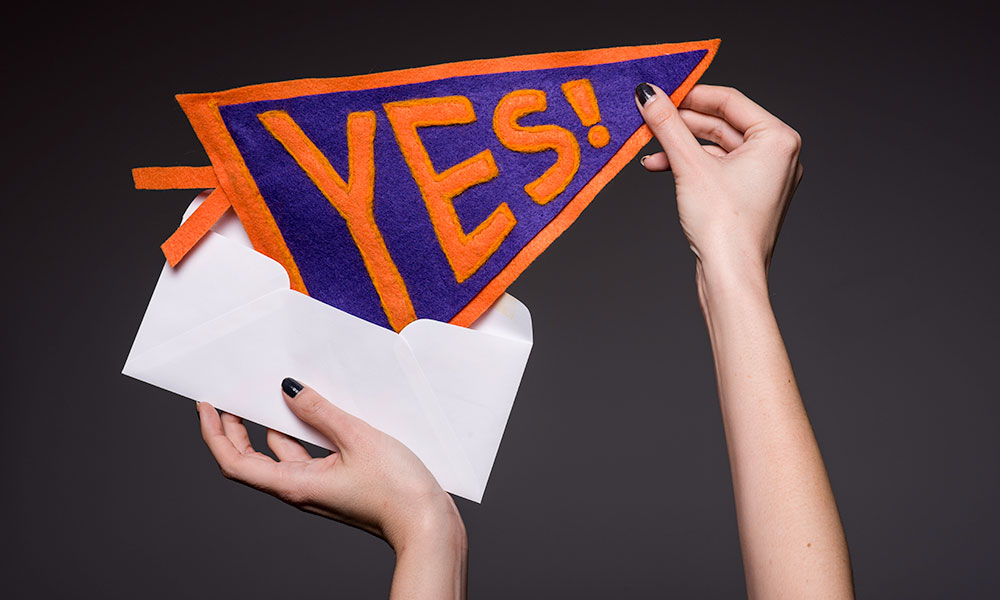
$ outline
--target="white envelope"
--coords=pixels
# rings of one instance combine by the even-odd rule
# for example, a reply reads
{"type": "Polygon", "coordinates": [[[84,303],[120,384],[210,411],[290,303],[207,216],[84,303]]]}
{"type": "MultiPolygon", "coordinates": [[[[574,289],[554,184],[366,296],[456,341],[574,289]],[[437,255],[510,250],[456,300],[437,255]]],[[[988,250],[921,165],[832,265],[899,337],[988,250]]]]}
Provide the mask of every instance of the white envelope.
{"type": "MultiPolygon", "coordinates": [[[[293,416],[280,395],[280,381],[291,376],[314,388],[338,406],[403,442],[423,461],[445,490],[480,503],[533,342],[529,310],[514,297],[504,294],[470,329],[420,318],[397,334],[290,289],[287,273],[277,262],[253,250],[239,220],[229,211],[176,268],[164,266],[123,370],[124,374],[198,401],[208,401],[220,409],[328,449],[334,447],[325,437],[293,416]]],[[[204,193],[189,206],[185,220],[204,199],[204,193]]]]}

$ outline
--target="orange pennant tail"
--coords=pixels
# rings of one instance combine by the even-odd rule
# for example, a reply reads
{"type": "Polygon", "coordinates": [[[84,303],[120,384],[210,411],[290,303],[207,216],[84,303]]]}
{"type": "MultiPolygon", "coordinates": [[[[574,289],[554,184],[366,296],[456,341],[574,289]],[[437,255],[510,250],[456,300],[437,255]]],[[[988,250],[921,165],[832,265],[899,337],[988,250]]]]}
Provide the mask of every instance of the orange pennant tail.
{"type": "Polygon", "coordinates": [[[215,188],[208,197],[181,225],[161,246],[162,251],[171,267],[175,267],[182,259],[212,227],[226,211],[230,206],[230,201],[221,189],[215,188]]]}
{"type": "Polygon", "coordinates": [[[136,189],[162,190],[171,189],[205,189],[218,187],[218,183],[213,166],[205,167],[152,167],[136,168],[132,170],[133,177],[136,189]]]}
{"type": "Polygon", "coordinates": [[[227,195],[219,188],[219,183],[213,167],[150,167],[136,168],[132,170],[136,189],[158,190],[179,189],[215,189],[195,211],[160,247],[171,267],[175,267],[183,258],[212,227],[231,205],[227,195]]]}

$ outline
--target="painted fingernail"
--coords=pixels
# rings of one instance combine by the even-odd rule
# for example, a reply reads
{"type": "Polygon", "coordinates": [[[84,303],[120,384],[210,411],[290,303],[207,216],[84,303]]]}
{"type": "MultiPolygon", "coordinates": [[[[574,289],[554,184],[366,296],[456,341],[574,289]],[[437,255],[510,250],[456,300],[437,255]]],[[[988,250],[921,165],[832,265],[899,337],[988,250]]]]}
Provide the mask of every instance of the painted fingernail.
{"type": "Polygon", "coordinates": [[[635,93],[640,105],[645,105],[649,100],[655,96],[656,92],[648,83],[640,83],[636,88],[635,93]]]}
{"type": "Polygon", "coordinates": [[[292,398],[296,397],[304,388],[303,384],[292,378],[285,378],[282,382],[281,386],[285,394],[292,398]]]}

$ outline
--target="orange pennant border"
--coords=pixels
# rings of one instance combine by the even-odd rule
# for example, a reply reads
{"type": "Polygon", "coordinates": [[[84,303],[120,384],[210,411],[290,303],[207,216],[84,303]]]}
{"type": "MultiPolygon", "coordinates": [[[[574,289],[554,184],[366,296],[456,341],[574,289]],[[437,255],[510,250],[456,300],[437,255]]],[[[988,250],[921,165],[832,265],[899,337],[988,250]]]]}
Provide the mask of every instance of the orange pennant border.
{"type": "MultiPolygon", "coordinates": [[[[247,86],[219,92],[177,95],[176,99],[187,116],[214,168],[218,183],[243,225],[255,249],[280,263],[288,272],[293,289],[308,294],[304,281],[278,227],[223,121],[219,107],[228,105],[346,91],[353,91],[418,83],[446,78],[604,64],[700,50],[708,52],[670,97],[678,105],[712,62],[720,43],[719,39],[700,41],[549,53],[448,63],[424,67],[345,77],[296,80],[247,86]]],[[[550,244],[575,221],[596,195],[653,137],[649,128],[644,123],[564,208],[461,310],[449,322],[461,326],[470,326],[550,244]]]]}

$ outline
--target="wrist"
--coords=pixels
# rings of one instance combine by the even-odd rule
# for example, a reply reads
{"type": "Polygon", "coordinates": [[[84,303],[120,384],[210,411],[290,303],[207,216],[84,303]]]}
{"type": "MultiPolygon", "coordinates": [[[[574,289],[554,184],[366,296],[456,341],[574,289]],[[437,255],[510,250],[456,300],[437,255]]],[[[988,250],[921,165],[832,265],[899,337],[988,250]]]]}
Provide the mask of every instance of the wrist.
{"type": "Polygon", "coordinates": [[[390,598],[419,598],[462,599],[466,598],[468,546],[464,524],[451,497],[442,491],[440,495],[422,502],[419,514],[409,519],[406,534],[389,540],[396,554],[396,562],[390,598]]]}
{"type": "Polygon", "coordinates": [[[759,316],[771,311],[770,299],[767,284],[766,269],[762,267],[753,269],[726,269],[698,261],[696,279],[699,302],[708,331],[713,351],[717,352],[721,337],[736,324],[746,319],[749,314],[759,316]]]}
{"type": "Polygon", "coordinates": [[[393,529],[390,535],[386,535],[386,540],[398,555],[411,552],[465,552],[467,548],[467,539],[464,523],[450,495],[443,492],[441,496],[427,503],[418,510],[405,516],[405,525],[393,529]]]}
{"type": "Polygon", "coordinates": [[[727,260],[710,260],[698,259],[696,267],[696,275],[700,300],[704,303],[718,299],[736,296],[741,297],[752,295],[767,297],[768,292],[767,275],[767,269],[763,262],[742,258],[735,258],[727,260]]]}

